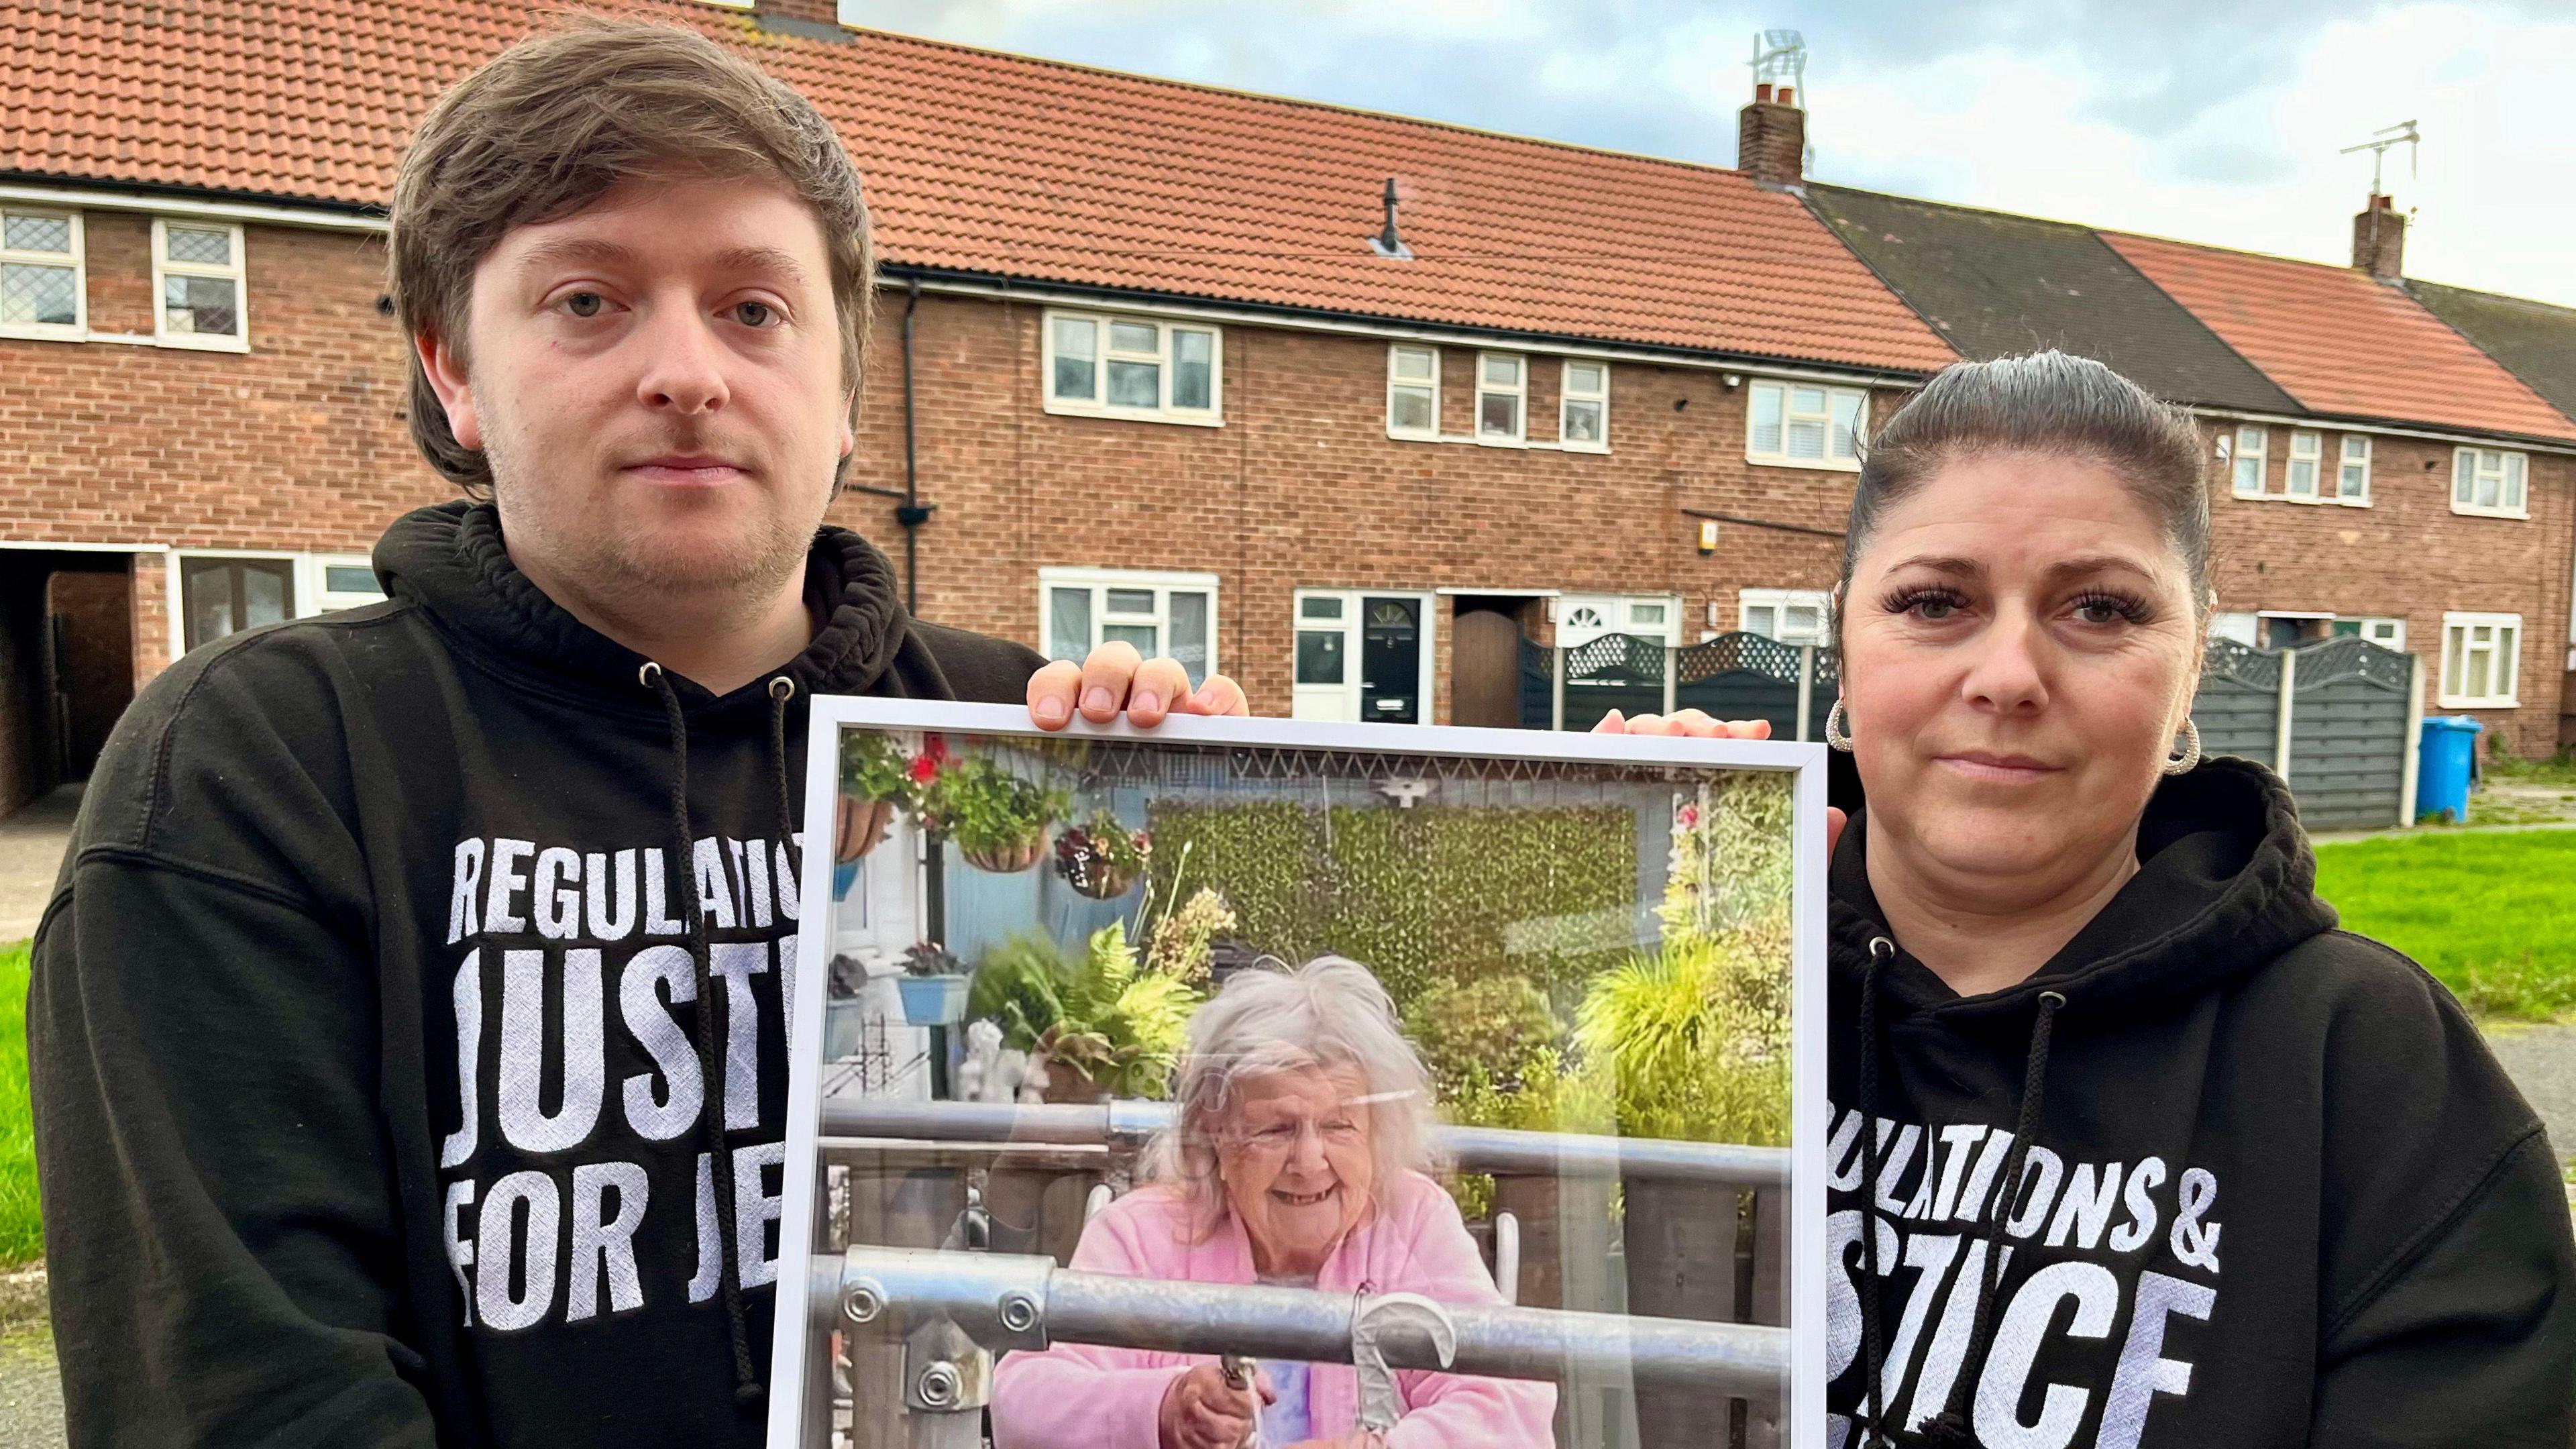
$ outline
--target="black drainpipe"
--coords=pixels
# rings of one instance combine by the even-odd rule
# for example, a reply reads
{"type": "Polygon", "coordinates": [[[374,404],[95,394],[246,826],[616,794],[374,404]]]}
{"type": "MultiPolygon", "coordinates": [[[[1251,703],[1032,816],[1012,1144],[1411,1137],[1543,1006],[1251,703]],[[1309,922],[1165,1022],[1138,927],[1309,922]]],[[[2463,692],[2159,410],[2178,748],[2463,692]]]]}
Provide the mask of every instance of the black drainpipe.
{"type": "Polygon", "coordinates": [[[914,360],[915,317],[921,290],[917,277],[908,280],[907,305],[902,324],[905,454],[906,471],[903,501],[896,510],[896,518],[906,531],[905,552],[906,603],[908,613],[918,614],[918,534],[933,509],[919,503],[915,399],[914,360]]]}

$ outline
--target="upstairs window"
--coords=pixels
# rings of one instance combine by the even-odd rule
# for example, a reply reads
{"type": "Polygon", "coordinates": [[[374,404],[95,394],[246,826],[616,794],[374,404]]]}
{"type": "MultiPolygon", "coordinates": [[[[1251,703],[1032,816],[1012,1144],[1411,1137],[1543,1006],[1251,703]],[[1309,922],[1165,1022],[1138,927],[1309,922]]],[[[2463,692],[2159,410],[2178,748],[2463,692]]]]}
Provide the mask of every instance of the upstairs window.
{"type": "Polygon", "coordinates": [[[2367,504],[2370,495],[2371,440],[2366,434],[2347,434],[2341,438],[2336,497],[2339,501],[2350,504],[2367,504]]]}
{"type": "Polygon", "coordinates": [[[2240,427],[2235,432],[2232,467],[2233,491],[2240,497],[2261,497],[2265,495],[2268,457],[2268,431],[2260,427],[2240,427]]]}
{"type": "Polygon", "coordinates": [[[2520,452],[2469,448],[2455,449],[2452,507],[2454,513],[2527,519],[2526,478],[2526,455],[2520,452]]]}
{"type": "Polygon", "coordinates": [[[1440,403],[1440,354],[1437,348],[1396,345],[1389,350],[1387,427],[1390,437],[1434,439],[1439,435],[1440,403]]]}
{"type": "Polygon", "coordinates": [[[1606,362],[1567,359],[1563,364],[1559,428],[1560,445],[1569,450],[1608,451],[1607,420],[1609,368],[1606,362]]]}
{"type": "Polygon", "coordinates": [[[2314,501],[2318,495],[2318,477],[2322,453],[2322,435],[2313,431],[2293,430],[2290,437],[2289,455],[2285,471],[2285,495],[2293,500],[2314,501]]]}
{"type": "Polygon", "coordinates": [[[1865,426],[1867,397],[1862,389],[1758,380],[1749,387],[1747,457],[1753,463],[1858,470],[1858,440],[1865,426]]]}
{"type": "Polygon", "coordinates": [[[1221,425],[1221,333],[1209,327],[1106,315],[1049,311],[1045,327],[1046,412],[1115,417],[1210,426],[1221,425]]]}
{"type": "Polygon", "coordinates": [[[1519,443],[1525,441],[1527,373],[1526,358],[1515,354],[1482,353],[1478,358],[1477,412],[1477,437],[1480,442],[1519,443]]]}
{"type": "Polygon", "coordinates": [[[156,339],[161,345],[214,350],[246,351],[243,236],[241,227],[219,223],[156,219],[153,225],[154,290],[159,302],[156,314],[156,339]]]}
{"type": "Polygon", "coordinates": [[[85,295],[81,219],[78,213],[10,208],[0,209],[0,336],[80,340],[85,330],[85,295]]]}

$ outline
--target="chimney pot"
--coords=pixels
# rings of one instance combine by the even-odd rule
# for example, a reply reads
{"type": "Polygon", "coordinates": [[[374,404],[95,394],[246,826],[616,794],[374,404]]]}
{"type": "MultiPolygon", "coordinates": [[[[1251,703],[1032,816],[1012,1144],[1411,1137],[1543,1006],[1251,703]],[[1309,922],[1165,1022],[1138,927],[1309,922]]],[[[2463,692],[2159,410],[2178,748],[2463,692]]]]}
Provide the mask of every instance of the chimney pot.
{"type": "Polygon", "coordinates": [[[1777,102],[1785,107],[1794,104],[1793,98],[1794,90],[1790,87],[1781,87],[1777,93],[1777,102]]]}
{"type": "Polygon", "coordinates": [[[1766,103],[1773,101],[1774,85],[1769,82],[1761,82],[1756,84],[1755,93],[1755,101],[1766,103]]]}

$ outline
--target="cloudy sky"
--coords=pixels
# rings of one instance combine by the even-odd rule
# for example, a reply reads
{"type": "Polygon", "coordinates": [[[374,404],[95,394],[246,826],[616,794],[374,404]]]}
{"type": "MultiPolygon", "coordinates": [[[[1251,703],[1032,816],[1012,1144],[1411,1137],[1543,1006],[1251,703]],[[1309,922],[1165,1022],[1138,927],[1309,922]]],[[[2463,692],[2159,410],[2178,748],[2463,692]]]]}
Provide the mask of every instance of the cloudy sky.
{"type": "Polygon", "coordinates": [[[1808,46],[1809,125],[1817,179],[2337,263],[2349,261],[2349,220],[2369,188],[2370,156],[2336,154],[2382,127],[2414,119],[2424,135],[2414,175],[2403,146],[2389,154],[2387,188],[2415,217],[2406,257],[2411,275],[2576,305],[2576,0],[2505,0],[2460,4],[2314,0],[1788,0],[1746,8],[1730,0],[841,0],[848,22],[1131,71],[1376,109],[1585,144],[1731,166],[1755,30],[1796,27],[1808,46]]]}

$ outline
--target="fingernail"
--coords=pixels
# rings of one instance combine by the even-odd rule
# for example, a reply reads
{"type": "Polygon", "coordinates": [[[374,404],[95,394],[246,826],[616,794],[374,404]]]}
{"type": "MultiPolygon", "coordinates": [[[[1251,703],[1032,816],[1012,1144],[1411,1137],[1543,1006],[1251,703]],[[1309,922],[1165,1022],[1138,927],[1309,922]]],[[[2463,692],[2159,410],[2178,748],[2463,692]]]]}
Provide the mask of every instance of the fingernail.
{"type": "Polygon", "coordinates": [[[1149,714],[1159,714],[1164,708],[1162,699],[1158,694],[1149,691],[1136,693],[1131,697],[1129,711],[1131,715],[1140,713],[1149,714]]]}
{"type": "Polygon", "coordinates": [[[1097,715],[1108,714],[1115,710],[1115,703],[1109,691],[1102,687],[1094,687],[1085,694],[1082,707],[1086,713],[1097,715]]]}
{"type": "Polygon", "coordinates": [[[1034,711],[1036,718],[1043,724],[1058,724],[1064,721],[1068,712],[1066,704],[1060,697],[1050,695],[1041,699],[1037,704],[1034,711]]]}

